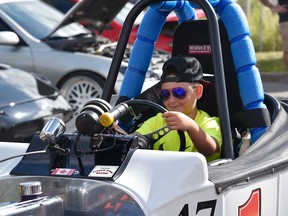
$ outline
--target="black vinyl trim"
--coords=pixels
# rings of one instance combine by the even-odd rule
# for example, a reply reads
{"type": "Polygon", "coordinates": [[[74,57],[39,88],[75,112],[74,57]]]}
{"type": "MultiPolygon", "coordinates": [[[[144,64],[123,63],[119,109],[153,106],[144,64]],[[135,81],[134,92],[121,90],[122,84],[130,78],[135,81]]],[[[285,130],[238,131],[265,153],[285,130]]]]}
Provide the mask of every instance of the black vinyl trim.
{"type": "Polygon", "coordinates": [[[232,114],[231,118],[232,126],[238,128],[253,128],[258,127],[271,126],[271,121],[269,111],[265,108],[257,108],[259,109],[242,110],[232,114]]]}

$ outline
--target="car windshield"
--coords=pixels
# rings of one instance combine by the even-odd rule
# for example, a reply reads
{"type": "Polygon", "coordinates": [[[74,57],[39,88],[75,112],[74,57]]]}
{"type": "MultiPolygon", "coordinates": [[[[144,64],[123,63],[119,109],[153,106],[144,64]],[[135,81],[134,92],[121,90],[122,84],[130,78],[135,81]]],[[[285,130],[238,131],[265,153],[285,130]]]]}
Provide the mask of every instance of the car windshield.
{"type": "MultiPolygon", "coordinates": [[[[134,5],[128,2],[129,3],[126,3],[124,7],[122,9],[117,15],[115,18],[116,21],[122,24],[123,24],[126,18],[130,11],[133,7],[134,5]]],[[[141,22],[144,16],[144,12],[141,12],[136,19],[134,23],[134,25],[139,25],[141,22]]]]}
{"type": "MultiPolygon", "coordinates": [[[[40,1],[25,1],[21,2],[12,2],[4,4],[0,4],[0,10],[4,11],[8,15],[30,34],[38,39],[42,39],[46,37],[59,23],[64,18],[64,14],[51,7],[40,1]]],[[[82,34],[86,34],[91,33],[90,31],[78,23],[72,23],[61,28],[54,33],[52,37],[69,37],[82,34]]]]}

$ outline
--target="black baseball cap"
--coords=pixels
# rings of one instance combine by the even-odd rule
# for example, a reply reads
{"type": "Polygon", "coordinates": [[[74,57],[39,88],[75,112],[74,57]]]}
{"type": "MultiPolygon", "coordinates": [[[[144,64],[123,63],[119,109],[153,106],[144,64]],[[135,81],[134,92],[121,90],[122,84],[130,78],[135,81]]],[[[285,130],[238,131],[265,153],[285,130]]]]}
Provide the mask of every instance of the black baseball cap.
{"type": "Polygon", "coordinates": [[[203,75],[203,71],[202,67],[200,63],[196,58],[188,56],[176,56],[171,58],[165,62],[162,68],[163,73],[161,77],[161,81],[162,83],[167,82],[200,82],[202,79],[203,75]],[[168,76],[170,75],[172,74],[176,75],[172,77],[168,76]]]}

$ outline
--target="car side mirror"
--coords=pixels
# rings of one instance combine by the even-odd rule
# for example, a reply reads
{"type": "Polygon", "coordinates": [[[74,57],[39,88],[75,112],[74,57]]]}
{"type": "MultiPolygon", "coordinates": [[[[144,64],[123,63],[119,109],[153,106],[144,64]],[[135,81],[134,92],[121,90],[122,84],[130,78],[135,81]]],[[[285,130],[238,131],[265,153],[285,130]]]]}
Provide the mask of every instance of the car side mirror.
{"type": "Polygon", "coordinates": [[[19,42],[20,41],[18,35],[13,32],[9,31],[0,31],[0,44],[5,45],[17,45],[19,42]]]}

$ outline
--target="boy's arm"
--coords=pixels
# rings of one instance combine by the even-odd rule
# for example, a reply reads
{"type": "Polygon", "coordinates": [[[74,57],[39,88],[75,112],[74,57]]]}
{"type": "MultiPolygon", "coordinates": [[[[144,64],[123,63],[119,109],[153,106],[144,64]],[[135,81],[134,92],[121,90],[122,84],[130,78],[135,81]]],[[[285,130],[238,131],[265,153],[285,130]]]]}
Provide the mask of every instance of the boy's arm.
{"type": "Polygon", "coordinates": [[[187,131],[188,134],[194,145],[199,153],[201,153],[206,156],[209,156],[215,153],[220,149],[219,144],[217,140],[213,138],[209,135],[202,129],[198,126],[198,125],[193,119],[186,115],[180,112],[174,112],[171,111],[164,113],[163,116],[166,120],[167,125],[170,129],[174,130],[178,130],[187,131]]]}
{"type": "Polygon", "coordinates": [[[260,0],[262,4],[266,6],[271,9],[272,12],[279,13],[287,13],[288,11],[287,5],[278,5],[280,4],[275,5],[270,2],[271,1],[265,0],[260,0]]]}

